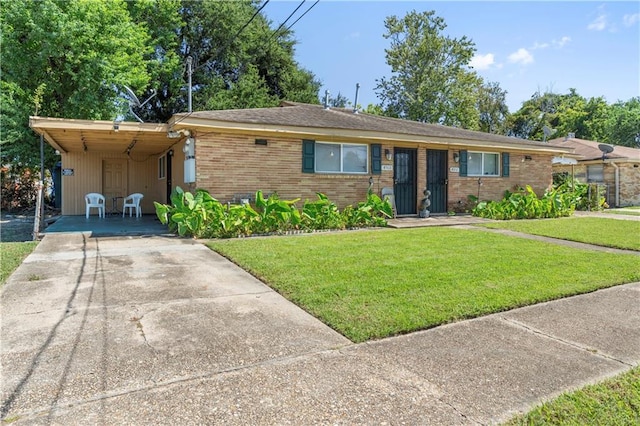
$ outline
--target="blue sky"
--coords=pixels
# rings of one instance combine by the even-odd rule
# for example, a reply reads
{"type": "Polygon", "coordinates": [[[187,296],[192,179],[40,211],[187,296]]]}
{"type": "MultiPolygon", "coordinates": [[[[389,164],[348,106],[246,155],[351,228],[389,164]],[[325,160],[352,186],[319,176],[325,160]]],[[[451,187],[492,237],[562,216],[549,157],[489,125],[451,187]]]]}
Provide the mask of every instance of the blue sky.
{"type": "MultiPolygon", "coordinates": [[[[601,2],[589,1],[554,2],[486,1],[355,1],[322,0],[292,27],[297,42],[295,58],[302,67],[313,72],[322,83],[321,93],[328,89],[333,97],[339,92],[353,102],[356,83],[361,85],[358,104],[379,103],[375,93],[376,80],[391,75],[391,68],[386,64],[384,50],[390,45],[384,37],[384,19],[391,15],[402,17],[411,10],[421,11],[434,10],[447,24],[444,34],[454,38],[468,37],[473,40],[477,49],[473,64],[476,71],[487,81],[497,81],[506,92],[509,109],[513,113],[538,90],[565,93],[574,87],[580,95],[588,98],[602,96],[610,103],[640,95],[640,1],[601,2]]],[[[263,10],[275,29],[297,7],[301,0],[271,0],[263,10]]],[[[286,25],[293,23],[316,0],[307,0],[286,25]]]]}

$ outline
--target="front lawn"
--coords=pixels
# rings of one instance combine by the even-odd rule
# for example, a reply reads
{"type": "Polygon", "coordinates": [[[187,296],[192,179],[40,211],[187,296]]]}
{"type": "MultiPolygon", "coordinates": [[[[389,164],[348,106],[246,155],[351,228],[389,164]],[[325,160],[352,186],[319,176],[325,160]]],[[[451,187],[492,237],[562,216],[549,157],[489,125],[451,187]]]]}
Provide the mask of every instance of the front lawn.
{"type": "Polygon", "coordinates": [[[616,248],[634,250],[640,250],[640,221],[624,220],[590,217],[572,217],[552,220],[529,220],[497,222],[481,225],[490,228],[497,228],[562,239],[616,248]]]}
{"type": "Polygon", "coordinates": [[[419,229],[356,231],[283,237],[240,239],[208,242],[210,247],[228,257],[267,283],[283,295],[355,342],[360,342],[428,328],[442,324],[590,291],[611,286],[640,280],[637,256],[578,250],[552,244],[483,232],[440,227],[419,229]]]}
{"type": "Polygon", "coordinates": [[[28,255],[35,249],[37,242],[4,242],[0,244],[0,287],[4,284],[6,280],[28,255]]]}
{"type": "Polygon", "coordinates": [[[517,416],[506,423],[507,426],[526,425],[634,425],[640,424],[640,366],[625,373],[595,385],[591,385],[576,391],[563,394],[554,400],[537,407],[525,415],[517,416]]]}

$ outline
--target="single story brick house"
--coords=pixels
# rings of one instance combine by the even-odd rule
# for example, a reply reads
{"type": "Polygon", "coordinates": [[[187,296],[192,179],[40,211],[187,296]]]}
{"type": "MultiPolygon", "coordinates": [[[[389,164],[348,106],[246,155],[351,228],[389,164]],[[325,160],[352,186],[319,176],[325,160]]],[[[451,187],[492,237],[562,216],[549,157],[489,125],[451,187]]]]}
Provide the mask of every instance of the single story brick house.
{"type": "Polygon", "coordinates": [[[565,137],[550,140],[549,144],[555,147],[564,148],[570,148],[574,150],[573,154],[568,154],[575,159],[574,164],[567,164],[568,162],[557,159],[553,162],[553,173],[565,173],[584,183],[598,183],[606,186],[605,196],[607,203],[611,206],[619,207],[635,205],[640,205],[640,149],[616,145],[608,145],[612,150],[606,154],[598,147],[602,144],[596,141],[585,140],[576,138],[572,133],[565,137]]]}
{"type": "Polygon", "coordinates": [[[528,183],[540,194],[552,183],[552,159],[569,153],[572,149],[549,144],[437,125],[371,115],[351,110],[284,101],[279,107],[237,110],[207,111],[175,114],[166,124],[75,120],[31,117],[29,125],[62,155],[62,215],[84,215],[84,193],[99,192],[117,203],[120,197],[135,192],[144,193],[143,212],[153,213],[153,201],[165,203],[172,189],[179,185],[186,190],[205,189],[222,202],[237,200],[239,194],[253,194],[257,189],[268,193],[277,192],[282,199],[316,199],[316,192],[322,192],[341,207],[364,200],[369,188],[379,194],[384,187],[394,189],[398,215],[417,215],[424,189],[431,191],[431,214],[445,213],[463,208],[471,194],[489,200],[501,199],[505,190],[528,183]]]}

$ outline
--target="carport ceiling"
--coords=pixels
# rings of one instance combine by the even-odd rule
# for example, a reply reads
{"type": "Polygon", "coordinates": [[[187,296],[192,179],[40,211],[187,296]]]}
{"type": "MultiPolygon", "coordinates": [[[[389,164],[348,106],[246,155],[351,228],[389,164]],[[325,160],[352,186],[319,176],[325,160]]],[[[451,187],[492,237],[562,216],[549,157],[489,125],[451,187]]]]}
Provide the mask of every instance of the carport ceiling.
{"type": "Polygon", "coordinates": [[[168,138],[168,124],[125,122],[117,123],[117,132],[114,128],[115,123],[110,121],[100,121],[78,120],[38,117],[30,117],[30,126],[37,134],[42,134],[47,142],[62,153],[79,152],[118,153],[144,154],[148,155],[161,154],[183,139],[168,138]]]}

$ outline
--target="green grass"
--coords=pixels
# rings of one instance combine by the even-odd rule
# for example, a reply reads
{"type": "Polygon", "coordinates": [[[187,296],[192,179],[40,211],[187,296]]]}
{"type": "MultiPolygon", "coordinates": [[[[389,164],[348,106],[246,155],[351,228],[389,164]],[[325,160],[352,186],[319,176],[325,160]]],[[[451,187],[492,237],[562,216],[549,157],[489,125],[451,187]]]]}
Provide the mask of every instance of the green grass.
{"type": "Polygon", "coordinates": [[[358,342],[429,328],[442,324],[629,282],[640,280],[639,258],[635,256],[578,250],[562,246],[490,233],[439,227],[403,230],[358,231],[285,237],[239,239],[209,242],[210,247],[228,257],[263,280],[286,297],[353,341],[358,342]]]}
{"type": "Polygon", "coordinates": [[[4,284],[6,280],[28,255],[35,249],[37,242],[4,242],[0,244],[0,286],[4,284]]]}
{"type": "Polygon", "coordinates": [[[545,236],[615,248],[634,250],[640,250],[640,221],[610,219],[606,218],[584,217],[572,217],[550,220],[532,220],[502,221],[480,225],[485,227],[505,229],[537,235],[545,236]]]}
{"type": "Polygon", "coordinates": [[[557,398],[534,409],[525,415],[518,416],[505,423],[509,426],[521,425],[640,425],[640,367],[636,367],[626,373],[594,385],[587,386],[577,391],[566,393],[557,398]]]}

